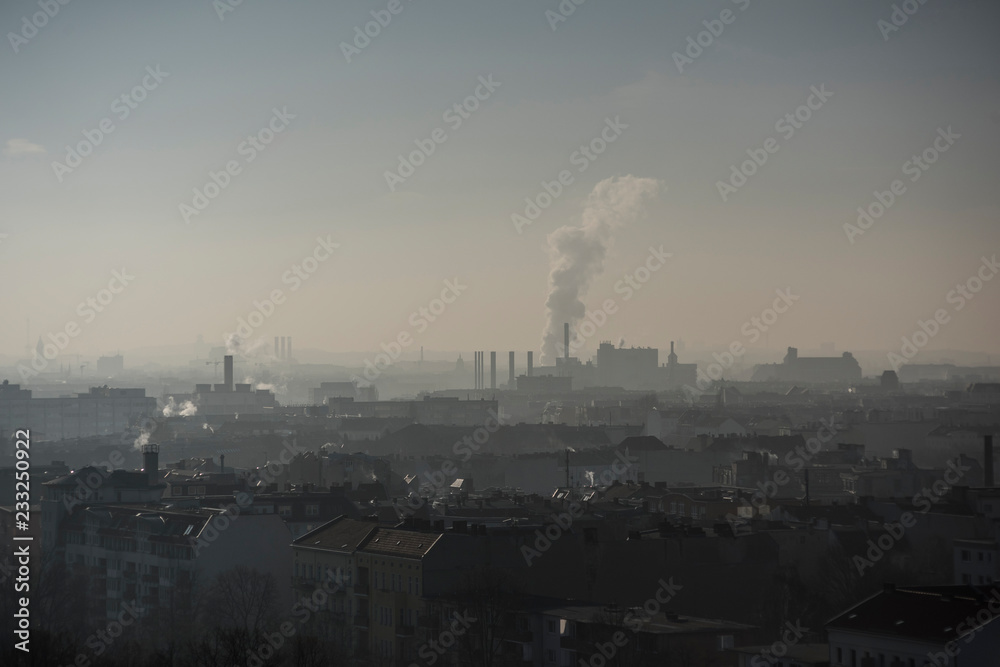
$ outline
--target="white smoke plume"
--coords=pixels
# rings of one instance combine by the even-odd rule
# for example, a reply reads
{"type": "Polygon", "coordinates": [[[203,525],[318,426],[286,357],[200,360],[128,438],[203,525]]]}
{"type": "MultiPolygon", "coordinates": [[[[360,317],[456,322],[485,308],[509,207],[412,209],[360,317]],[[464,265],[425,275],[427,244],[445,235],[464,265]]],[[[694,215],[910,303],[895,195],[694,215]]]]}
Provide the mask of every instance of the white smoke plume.
{"type": "Polygon", "coordinates": [[[144,429],[143,429],[138,437],[134,440],[133,445],[134,449],[140,450],[144,445],[149,444],[151,434],[152,433],[144,429]]]}
{"type": "Polygon", "coordinates": [[[172,396],[170,396],[166,405],[163,410],[163,417],[170,417],[177,416],[188,417],[197,414],[197,406],[190,400],[184,402],[178,405],[172,396]]]}
{"type": "Polygon", "coordinates": [[[583,301],[593,281],[604,269],[607,253],[613,242],[613,231],[634,219],[641,213],[645,200],[656,195],[660,188],[660,183],[653,179],[628,176],[612,177],[597,184],[586,200],[580,227],[564,226],[549,234],[548,241],[551,269],[549,277],[549,293],[546,301],[547,321],[543,334],[541,358],[543,364],[552,364],[563,350],[563,324],[568,322],[572,332],[585,314],[585,305],[583,301]]]}

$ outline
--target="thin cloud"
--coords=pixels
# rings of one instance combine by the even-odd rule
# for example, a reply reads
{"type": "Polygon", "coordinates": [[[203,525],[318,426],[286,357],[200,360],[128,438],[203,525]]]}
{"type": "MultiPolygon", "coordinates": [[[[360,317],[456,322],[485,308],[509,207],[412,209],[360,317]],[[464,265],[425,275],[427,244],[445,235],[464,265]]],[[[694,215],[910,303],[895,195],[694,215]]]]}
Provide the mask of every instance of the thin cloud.
{"type": "Polygon", "coordinates": [[[47,152],[44,147],[21,138],[14,138],[7,141],[6,146],[3,151],[5,155],[18,157],[19,156],[37,154],[43,154],[47,152]]]}

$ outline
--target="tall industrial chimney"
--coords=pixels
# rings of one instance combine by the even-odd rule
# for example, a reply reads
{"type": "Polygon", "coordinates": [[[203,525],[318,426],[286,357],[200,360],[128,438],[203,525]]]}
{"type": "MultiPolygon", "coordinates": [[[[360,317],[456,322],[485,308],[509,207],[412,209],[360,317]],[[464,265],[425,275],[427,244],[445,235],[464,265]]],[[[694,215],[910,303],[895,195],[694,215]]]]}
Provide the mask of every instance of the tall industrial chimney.
{"type": "Polygon", "coordinates": [[[496,352],[492,350],[491,355],[491,389],[496,389],[496,352]]]}
{"type": "Polygon", "coordinates": [[[993,442],[993,436],[990,434],[984,436],[984,486],[991,488],[994,486],[993,442]]]}
{"type": "Polygon", "coordinates": [[[142,446],[143,466],[143,471],[148,475],[148,482],[150,486],[154,486],[158,484],[158,455],[159,449],[158,444],[148,444],[142,446]]]}
{"type": "Polygon", "coordinates": [[[510,350],[509,355],[509,389],[513,390],[515,383],[515,372],[514,368],[515,364],[515,352],[510,350]]]}
{"type": "Polygon", "coordinates": [[[286,337],[282,336],[280,340],[281,344],[281,349],[279,359],[283,360],[286,359],[286,337]]]}
{"type": "Polygon", "coordinates": [[[567,363],[569,359],[569,349],[570,334],[569,323],[564,323],[564,358],[567,363]]]}
{"type": "Polygon", "coordinates": [[[224,473],[224,466],[225,456],[224,454],[220,454],[220,474],[224,473]]]}
{"type": "Polygon", "coordinates": [[[533,375],[533,352],[528,350],[527,355],[527,376],[530,377],[533,375]]]}
{"type": "Polygon", "coordinates": [[[292,359],[292,339],[290,335],[287,339],[287,350],[286,348],[287,359],[290,360],[292,359]]]}
{"type": "Polygon", "coordinates": [[[274,340],[274,355],[276,359],[280,359],[279,342],[279,337],[275,335],[274,340]]]}
{"type": "Polygon", "coordinates": [[[224,383],[227,391],[232,392],[234,389],[233,355],[224,355],[224,383]]]}

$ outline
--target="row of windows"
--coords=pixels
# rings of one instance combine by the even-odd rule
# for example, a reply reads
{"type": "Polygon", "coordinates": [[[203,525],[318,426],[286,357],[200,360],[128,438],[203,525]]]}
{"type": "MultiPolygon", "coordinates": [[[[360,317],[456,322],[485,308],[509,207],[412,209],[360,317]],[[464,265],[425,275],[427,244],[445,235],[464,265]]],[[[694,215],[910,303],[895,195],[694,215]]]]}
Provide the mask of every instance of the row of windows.
{"type": "Polygon", "coordinates": [[[402,592],[406,592],[412,595],[420,595],[420,586],[418,577],[406,577],[404,583],[404,575],[395,573],[377,572],[374,574],[375,580],[375,587],[382,591],[402,592]]]}
{"type": "MultiPolygon", "coordinates": [[[[976,551],[977,558],[975,559],[980,562],[992,562],[992,553],[990,552],[976,551]]],[[[964,562],[971,562],[973,559],[971,550],[961,550],[960,558],[964,562]]]]}
{"type": "Polygon", "coordinates": [[[891,656],[881,653],[876,656],[868,651],[864,651],[861,656],[856,649],[845,649],[839,646],[835,650],[837,665],[842,665],[848,667],[859,667],[861,658],[877,657],[877,663],[878,667],[889,667],[895,663],[904,664],[908,667],[917,667],[915,658],[904,659],[895,654],[891,656]],[[845,663],[845,657],[849,660],[845,663]]]}

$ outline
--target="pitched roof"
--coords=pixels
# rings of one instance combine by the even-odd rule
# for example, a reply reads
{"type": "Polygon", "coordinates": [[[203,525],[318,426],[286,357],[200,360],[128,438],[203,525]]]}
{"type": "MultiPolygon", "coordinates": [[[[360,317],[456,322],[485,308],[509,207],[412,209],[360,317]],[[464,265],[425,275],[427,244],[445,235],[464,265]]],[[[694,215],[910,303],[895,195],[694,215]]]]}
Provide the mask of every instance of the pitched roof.
{"type": "Polygon", "coordinates": [[[367,521],[359,521],[340,516],[305,534],[293,541],[293,546],[313,549],[352,552],[358,549],[368,536],[377,529],[377,525],[367,521]]]}
{"type": "MultiPolygon", "coordinates": [[[[948,586],[936,586],[894,587],[887,585],[886,589],[849,609],[828,622],[826,628],[917,639],[940,643],[957,640],[982,628],[966,622],[970,616],[975,618],[991,598],[1000,600],[1000,587],[948,586]]],[[[996,621],[996,615],[992,615],[984,626],[996,621]]]]}
{"type": "Polygon", "coordinates": [[[360,550],[367,553],[416,558],[423,558],[441,537],[442,533],[433,533],[381,528],[374,533],[370,534],[360,550]]]}

